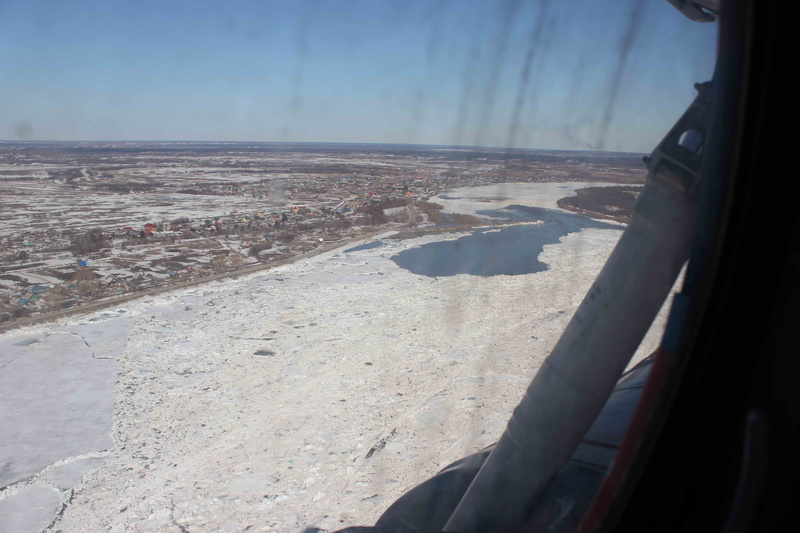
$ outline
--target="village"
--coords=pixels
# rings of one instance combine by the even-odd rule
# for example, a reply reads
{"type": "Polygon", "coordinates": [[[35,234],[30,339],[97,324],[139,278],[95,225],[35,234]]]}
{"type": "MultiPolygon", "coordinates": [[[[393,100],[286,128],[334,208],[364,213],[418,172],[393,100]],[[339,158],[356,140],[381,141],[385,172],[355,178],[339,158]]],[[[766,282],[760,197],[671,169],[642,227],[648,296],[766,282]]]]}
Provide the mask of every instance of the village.
{"type": "Polygon", "coordinates": [[[250,145],[227,143],[124,143],[97,145],[86,143],[3,143],[0,149],[0,324],[226,273],[283,263],[298,255],[383,228],[415,227],[435,224],[464,225],[480,223],[475,217],[440,219],[434,197],[460,187],[506,182],[583,180],[639,184],[643,171],[637,155],[625,154],[556,153],[552,152],[445,149],[383,145],[250,145]]]}
{"type": "Polygon", "coordinates": [[[355,196],[341,201],[335,206],[289,206],[283,209],[198,219],[183,217],[168,221],[148,222],[142,225],[105,228],[95,227],[84,232],[48,230],[0,237],[0,247],[4,254],[0,277],[3,281],[3,298],[0,304],[0,321],[70,308],[84,303],[225,272],[230,272],[260,264],[275,263],[312,250],[321,244],[338,241],[356,235],[372,226],[383,224],[415,225],[427,219],[422,211],[411,219],[412,207],[390,217],[382,214],[384,205],[413,205],[415,195],[408,192],[383,199],[355,196]]]}

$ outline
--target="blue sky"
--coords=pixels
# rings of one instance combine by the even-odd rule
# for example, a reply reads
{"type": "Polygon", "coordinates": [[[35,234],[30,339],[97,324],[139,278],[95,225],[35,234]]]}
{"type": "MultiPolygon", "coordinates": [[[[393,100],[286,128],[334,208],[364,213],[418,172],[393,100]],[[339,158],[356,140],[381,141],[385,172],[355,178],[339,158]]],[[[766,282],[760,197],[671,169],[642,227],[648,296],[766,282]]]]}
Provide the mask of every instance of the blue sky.
{"type": "Polygon", "coordinates": [[[0,140],[177,140],[363,142],[478,145],[557,149],[600,149],[649,152],[695,96],[692,84],[712,76],[717,27],[689,22],[664,0],[422,0],[148,1],[0,1],[0,140]],[[621,52],[625,36],[632,46],[621,52]]]}

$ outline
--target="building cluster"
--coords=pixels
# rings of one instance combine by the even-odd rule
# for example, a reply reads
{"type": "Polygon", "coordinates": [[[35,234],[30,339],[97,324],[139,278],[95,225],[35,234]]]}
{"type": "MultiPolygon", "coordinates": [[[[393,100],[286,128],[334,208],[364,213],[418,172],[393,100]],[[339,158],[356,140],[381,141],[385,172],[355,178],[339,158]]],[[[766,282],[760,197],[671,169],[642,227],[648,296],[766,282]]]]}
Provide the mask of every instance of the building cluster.
{"type": "Polygon", "coordinates": [[[28,315],[69,308],[87,302],[168,285],[192,279],[236,270],[257,264],[283,260],[312,249],[322,243],[336,241],[358,233],[363,227],[391,221],[385,218],[377,220],[370,213],[383,212],[384,207],[412,204],[415,200],[436,194],[442,190],[435,180],[418,179],[402,183],[374,179],[345,177],[327,182],[330,188],[324,193],[317,192],[323,180],[311,179],[297,180],[285,185],[285,197],[304,201],[282,206],[195,218],[183,217],[85,229],[48,229],[0,236],[0,322],[28,315]]]}

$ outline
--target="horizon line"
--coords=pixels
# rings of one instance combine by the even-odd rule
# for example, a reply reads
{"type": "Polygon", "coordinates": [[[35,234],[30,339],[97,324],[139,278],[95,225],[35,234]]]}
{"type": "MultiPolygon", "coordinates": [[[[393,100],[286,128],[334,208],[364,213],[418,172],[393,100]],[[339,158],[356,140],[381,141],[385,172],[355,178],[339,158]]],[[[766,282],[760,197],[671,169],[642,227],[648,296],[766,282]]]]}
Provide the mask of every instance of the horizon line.
{"type": "Polygon", "coordinates": [[[335,141],[243,141],[239,140],[233,141],[211,140],[110,140],[76,139],[66,140],[52,139],[24,140],[20,139],[14,140],[0,139],[0,144],[71,143],[113,143],[144,144],[162,143],[167,144],[171,143],[178,144],[273,144],[296,145],[363,145],[386,146],[425,147],[470,150],[515,151],[568,152],[579,152],[638,155],[647,153],[643,152],[617,151],[590,149],[561,149],[539,148],[519,148],[490,146],[468,145],[425,144],[419,143],[397,142],[357,142],[335,141]]]}

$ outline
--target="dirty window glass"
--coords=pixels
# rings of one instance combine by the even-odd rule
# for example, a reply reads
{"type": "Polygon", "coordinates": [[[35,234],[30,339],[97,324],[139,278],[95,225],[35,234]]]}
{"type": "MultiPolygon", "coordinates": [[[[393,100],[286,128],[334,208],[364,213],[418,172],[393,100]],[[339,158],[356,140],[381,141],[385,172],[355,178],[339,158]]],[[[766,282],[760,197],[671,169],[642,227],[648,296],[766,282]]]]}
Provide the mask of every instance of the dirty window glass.
{"type": "MultiPolygon", "coordinates": [[[[561,335],[627,225],[648,171],[641,159],[655,147],[696,96],[693,84],[711,79],[716,25],[692,23],[665,1],[503,1],[308,1],[296,2],[3,2],[0,11],[0,366],[0,531],[327,531],[375,523],[393,502],[446,466],[496,443],[531,380],[561,335]]],[[[630,364],[640,361],[657,346],[663,313],[630,364]]]]}

